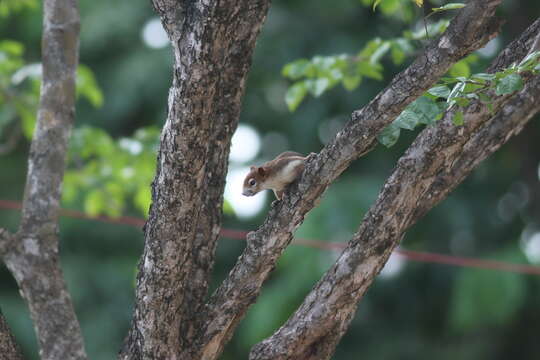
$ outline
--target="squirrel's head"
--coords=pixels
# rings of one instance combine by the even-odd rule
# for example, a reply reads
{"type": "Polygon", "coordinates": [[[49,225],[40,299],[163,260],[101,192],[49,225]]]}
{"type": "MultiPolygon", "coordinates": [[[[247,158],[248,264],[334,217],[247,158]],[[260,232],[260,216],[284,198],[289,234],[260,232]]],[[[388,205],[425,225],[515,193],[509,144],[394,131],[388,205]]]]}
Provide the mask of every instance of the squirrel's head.
{"type": "Polygon", "coordinates": [[[268,173],[267,169],[263,167],[259,167],[251,166],[250,171],[247,175],[244,181],[243,186],[243,190],[242,194],[245,196],[252,196],[261,191],[264,190],[263,184],[267,177],[268,173]]]}

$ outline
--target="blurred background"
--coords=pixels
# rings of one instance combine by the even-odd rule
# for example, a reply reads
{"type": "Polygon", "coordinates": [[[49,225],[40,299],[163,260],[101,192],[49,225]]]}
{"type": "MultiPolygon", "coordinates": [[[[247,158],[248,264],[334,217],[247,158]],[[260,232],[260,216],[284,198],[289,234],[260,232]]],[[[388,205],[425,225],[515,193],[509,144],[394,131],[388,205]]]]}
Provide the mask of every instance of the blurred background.
{"type": "MultiPolygon", "coordinates": [[[[117,220],[113,223],[62,216],[60,226],[62,262],[91,359],[114,359],[128,328],[133,305],[135,272],[143,243],[141,227],[127,224],[121,216],[144,218],[150,200],[149,185],[153,177],[159,129],[165,120],[172,59],[166,36],[148,1],[81,1],[81,43],[77,113],[62,206],[93,216],[102,214],[117,220]]],[[[248,166],[268,160],[283,151],[316,152],[346,123],[352,111],[366,104],[424,46],[421,40],[410,42],[415,48],[404,47],[404,60],[397,54],[380,58],[379,75],[363,76],[359,84],[348,84],[351,92],[339,84],[318,97],[286,91],[293,82],[281,74],[285,65],[302,58],[359,53],[373,38],[397,39],[423,28],[423,10],[401,0],[384,0],[375,13],[367,0],[324,1],[274,0],[255,51],[238,130],[233,140],[225,198],[223,228],[244,231],[254,230],[263,220],[274,195],[264,192],[252,198],[241,197],[241,182],[248,166]]],[[[410,261],[394,254],[359,306],[358,312],[333,359],[508,359],[539,359],[540,304],[540,280],[538,276],[410,261]]],[[[463,184],[408,232],[401,245],[405,249],[526,264],[540,265],[540,125],[536,116],[524,132],[479,166],[463,184]]],[[[2,0],[0,7],[0,175],[0,226],[15,232],[19,221],[19,211],[5,208],[22,199],[28,152],[39,85],[41,7],[36,0],[2,0]]],[[[327,191],[320,205],[308,215],[296,238],[345,243],[350,239],[398,159],[420,129],[404,132],[392,148],[381,146],[354,163],[327,191]]],[[[273,332],[288,318],[317,280],[340,254],[336,251],[293,245],[287,250],[221,358],[245,359],[251,346],[273,332]]],[[[499,13],[506,21],[500,36],[479,52],[464,71],[481,72],[497,52],[518,35],[540,15],[540,3],[536,0],[504,1],[499,13]]],[[[38,358],[34,329],[14,281],[3,265],[0,269],[0,306],[29,360],[38,358]]],[[[223,237],[218,246],[213,287],[223,279],[244,247],[244,242],[223,237]]],[[[431,1],[424,8],[443,5],[441,1],[431,1]]]]}

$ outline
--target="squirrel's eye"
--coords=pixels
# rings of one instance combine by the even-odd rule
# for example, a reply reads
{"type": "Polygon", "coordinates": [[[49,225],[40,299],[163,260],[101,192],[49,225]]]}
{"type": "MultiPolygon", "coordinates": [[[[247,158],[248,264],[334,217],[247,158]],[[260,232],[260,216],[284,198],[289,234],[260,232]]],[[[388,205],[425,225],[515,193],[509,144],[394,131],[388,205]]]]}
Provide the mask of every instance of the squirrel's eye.
{"type": "Polygon", "coordinates": [[[252,178],[253,179],[250,179],[248,183],[249,183],[250,186],[255,186],[256,184],[256,180],[252,178]]]}

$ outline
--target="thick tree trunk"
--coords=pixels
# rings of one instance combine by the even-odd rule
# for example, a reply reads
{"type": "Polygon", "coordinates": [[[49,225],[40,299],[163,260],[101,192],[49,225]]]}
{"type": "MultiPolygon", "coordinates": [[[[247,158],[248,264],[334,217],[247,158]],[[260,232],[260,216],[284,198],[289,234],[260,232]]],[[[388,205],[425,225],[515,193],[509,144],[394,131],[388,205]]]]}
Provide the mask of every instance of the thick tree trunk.
{"type": "Polygon", "coordinates": [[[214,252],[219,235],[224,187],[231,138],[237,126],[245,83],[256,39],[267,13],[269,4],[267,0],[189,1],[154,0],[153,4],[170,38],[175,58],[173,82],[169,95],[168,116],[162,132],[157,165],[157,173],[153,183],[153,202],[145,229],[145,245],[137,279],[136,307],[131,330],[120,355],[122,359],[156,358],[185,360],[211,357],[200,354],[196,342],[198,335],[194,320],[200,315],[214,259],[214,252]]]}
{"type": "MultiPolygon", "coordinates": [[[[540,110],[540,76],[529,77],[525,88],[517,94],[497,97],[493,103],[495,115],[485,106],[475,103],[470,105],[465,112],[465,126],[459,127],[452,123],[453,112],[449,112],[436,126],[426,128],[419,136],[399,161],[393,173],[387,181],[373,207],[366,215],[360,227],[338,260],[313,289],[293,316],[272,336],[254,347],[249,359],[328,359],[346,330],[360,300],[408,228],[435,205],[443,199],[484,159],[495,151],[513,136],[520,132],[529,119],[540,110]]],[[[511,44],[499,57],[491,67],[491,71],[509,66],[513,62],[521,60],[527,53],[540,30],[540,19],[528,29],[519,40],[511,44]]]]}
{"type": "Polygon", "coordinates": [[[58,255],[58,214],[68,141],[75,114],[75,84],[79,45],[79,14],[77,1],[71,0],[45,0],[42,43],[43,77],[36,129],[31,144],[21,223],[19,230],[15,235],[6,237],[9,241],[1,246],[4,261],[16,280],[30,309],[30,314],[35,326],[39,343],[41,358],[45,360],[72,359],[86,359],[81,332],[63,276],[58,255]]]}

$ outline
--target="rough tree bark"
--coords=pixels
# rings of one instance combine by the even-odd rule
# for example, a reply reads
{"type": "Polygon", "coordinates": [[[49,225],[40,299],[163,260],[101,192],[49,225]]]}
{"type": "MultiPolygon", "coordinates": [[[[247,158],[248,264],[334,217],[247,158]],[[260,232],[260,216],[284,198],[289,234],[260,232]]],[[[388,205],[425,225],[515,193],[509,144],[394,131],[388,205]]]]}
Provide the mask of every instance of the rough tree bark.
{"type": "Polygon", "coordinates": [[[231,138],[237,126],[245,83],[256,39],[268,10],[269,0],[183,1],[153,0],[154,7],[159,14],[171,41],[175,59],[173,82],[169,95],[167,120],[162,132],[157,164],[157,173],[152,186],[153,193],[149,219],[145,226],[145,244],[137,278],[136,307],[130,332],[124,343],[120,358],[125,359],[153,358],[185,360],[199,358],[195,340],[199,335],[193,324],[206,295],[220,228],[223,194],[231,138]]]}
{"type": "MultiPolygon", "coordinates": [[[[452,112],[447,113],[444,119],[435,126],[426,128],[419,136],[399,161],[393,173],[387,181],[372,209],[366,214],[360,228],[335,264],[308,295],[304,302],[286,324],[268,339],[255,346],[250,355],[250,359],[328,359],[349,324],[358,303],[403,236],[405,231],[430,209],[448,195],[472,170],[481,161],[495,151],[513,136],[521,131],[526,122],[540,110],[540,76],[528,79],[525,88],[516,95],[498,97],[494,103],[495,117],[485,106],[475,103],[470,105],[465,112],[465,125],[457,128],[452,122],[452,112]]],[[[525,56],[540,29],[540,21],[536,21],[520,39],[509,46],[496,61],[497,66],[505,67],[525,56]]]]}
{"type": "Polygon", "coordinates": [[[45,360],[72,359],[86,359],[81,332],[63,276],[58,255],[58,214],[68,141],[75,113],[75,81],[78,62],[80,17],[76,0],[45,0],[43,8],[42,62],[43,76],[36,128],[31,146],[28,164],[28,171],[23,204],[21,224],[17,233],[12,236],[5,231],[0,248],[3,260],[16,280],[23,296],[28,304],[37,335],[41,358],[45,360]]]}

